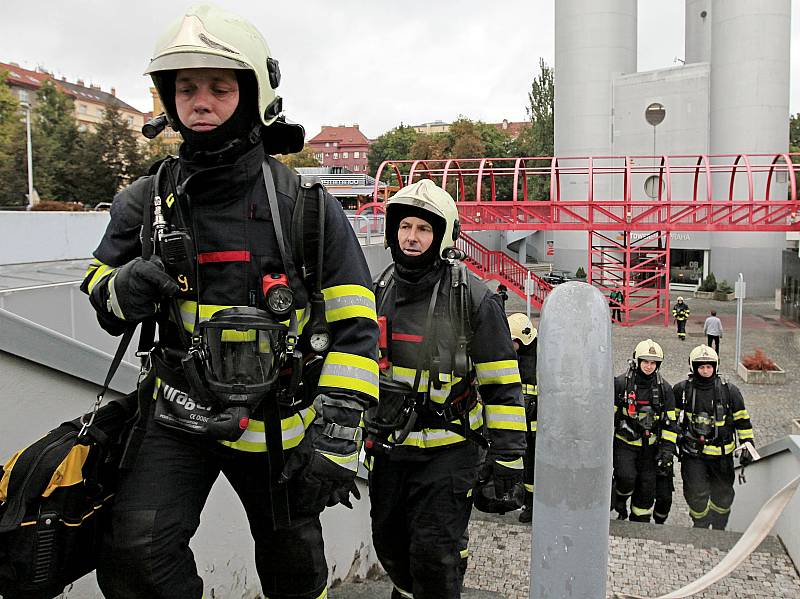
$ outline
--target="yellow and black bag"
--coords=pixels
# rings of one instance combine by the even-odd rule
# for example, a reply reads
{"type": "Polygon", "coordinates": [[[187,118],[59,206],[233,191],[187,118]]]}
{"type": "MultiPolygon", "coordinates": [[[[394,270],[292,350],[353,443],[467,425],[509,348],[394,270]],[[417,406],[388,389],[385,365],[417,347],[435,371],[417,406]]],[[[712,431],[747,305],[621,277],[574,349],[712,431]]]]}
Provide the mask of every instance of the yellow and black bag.
{"type": "Polygon", "coordinates": [[[31,445],[16,453],[0,470],[0,596],[8,598],[49,598],[59,595],[66,586],[94,569],[100,541],[110,502],[115,492],[120,459],[124,449],[124,441],[135,417],[138,404],[136,392],[112,402],[98,409],[90,426],[83,427],[83,417],[64,423],[31,445]]]}
{"type": "MultiPolygon", "coordinates": [[[[49,599],[60,595],[66,586],[95,569],[103,533],[106,527],[122,461],[133,463],[147,414],[148,398],[152,396],[154,375],[141,377],[136,392],[100,405],[133,334],[133,329],[124,333],[92,412],[62,424],[31,445],[17,452],[0,469],[0,595],[5,599],[49,599]]],[[[147,342],[142,333],[140,347],[147,342]]]]}

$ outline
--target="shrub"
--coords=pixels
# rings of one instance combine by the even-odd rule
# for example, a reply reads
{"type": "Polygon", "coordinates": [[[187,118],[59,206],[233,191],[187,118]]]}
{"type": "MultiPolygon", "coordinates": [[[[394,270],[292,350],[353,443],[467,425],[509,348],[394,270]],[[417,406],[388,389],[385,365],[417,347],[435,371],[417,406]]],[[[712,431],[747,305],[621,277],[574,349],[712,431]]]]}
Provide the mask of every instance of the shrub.
{"type": "Polygon", "coordinates": [[[583,267],[578,267],[577,271],[576,269],[575,277],[579,279],[585,279],[587,275],[583,267]]]}
{"type": "Polygon", "coordinates": [[[717,291],[719,291],[723,293],[730,293],[734,291],[734,290],[730,285],[727,280],[723,280],[717,287],[717,291]]]}
{"type": "Polygon", "coordinates": [[[777,366],[765,353],[762,349],[756,348],[754,354],[745,356],[741,360],[742,365],[749,370],[772,371],[776,371],[780,369],[777,366]]]}
{"type": "Polygon", "coordinates": [[[83,204],[76,202],[67,202],[55,200],[42,200],[31,209],[34,211],[85,211],[85,208],[83,204]]]}
{"type": "Polygon", "coordinates": [[[712,271],[706,278],[701,286],[701,291],[712,292],[716,291],[717,285],[716,279],[712,271]]]}

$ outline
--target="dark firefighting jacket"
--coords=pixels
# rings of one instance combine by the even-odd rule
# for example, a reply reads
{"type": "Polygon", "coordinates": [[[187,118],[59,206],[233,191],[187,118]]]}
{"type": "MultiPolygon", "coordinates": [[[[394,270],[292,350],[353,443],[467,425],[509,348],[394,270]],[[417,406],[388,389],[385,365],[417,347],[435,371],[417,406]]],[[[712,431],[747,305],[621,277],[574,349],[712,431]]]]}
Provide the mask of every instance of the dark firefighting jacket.
{"type": "Polygon", "coordinates": [[[635,372],[628,372],[616,377],[614,381],[614,394],[615,438],[631,446],[653,445],[659,442],[662,447],[675,449],[678,429],[677,415],[672,387],[655,372],[647,377],[637,368],[635,372]]]}
{"type": "MultiPolygon", "coordinates": [[[[463,421],[458,418],[447,419],[454,426],[466,424],[472,431],[486,430],[493,450],[511,456],[520,456],[524,453],[526,426],[519,371],[505,316],[496,300],[492,299],[488,289],[471,306],[469,321],[471,330],[468,351],[470,366],[467,376],[457,377],[452,368],[455,340],[449,307],[450,287],[443,283],[439,288],[431,333],[438,356],[438,373],[429,385],[430,364],[423,366],[417,390],[428,395],[418,424],[404,441],[393,450],[392,459],[413,459],[434,450],[466,442],[466,435],[441,427],[445,420],[439,415],[452,401],[463,414],[463,421]],[[480,401],[476,401],[476,386],[480,394],[480,401]]],[[[379,300],[381,316],[387,316],[389,339],[388,355],[393,380],[413,385],[420,353],[424,340],[426,319],[434,283],[427,277],[428,284],[406,282],[394,271],[394,282],[379,300]]],[[[449,267],[442,263],[436,271],[444,274],[445,283],[449,280],[445,270],[449,267]]],[[[477,288],[483,284],[471,274],[470,286],[477,288]]]]}
{"type": "Polygon", "coordinates": [[[690,310],[687,304],[681,302],[675,304],[672,310],[672,314],[676,321],[683,321],[687,320],[690,314],[690,310]]]}
{"type": "Polygon", "coordinates": [[[694,375],[675,385],[673,389],[678,409],[683,411],[680,423],[682,442],[691,442],[697,435],[696,419],[698,415],[707,414],[714,423],[712,435],[705,438],[701,451],[704,456],[717,457],[731,454],[738,443],[754,439],[749,413],[745,406],[743,398],[738,388],[715,374],[711,379],[695,381],[694,375]]]}
{"type": "Polygon", "coordinates": [[[538,339],[534,339],[528,346],[522,346],[518,352],[518,363],[522,385],[522,390],[525,406],[526,414],[526,418],[528,422],[529,432],[536,433],[538,425],[538,402],[537,365],[537,347],[538,339]]]}
{"type": "MultiPolygon", "coordinates": [[[[200,301],[199,310],[200,322],[208,319],[217,311],[234,306],[251,306],[267,310],[261,288],[261,277],[274,273],[286,273],[279,250],[265,188],[262,164],[266,156],[260,144],[239,157],[235,162],[213,166],[199,165],[183,158],[171,166],[179,195],[169,188],[160,190],[168,223],[179,222],[182,214],[185,226],[193,232],[198,251],[200,301]]],[[[324,266],[322,291],[333,344],[324,358],[317,393],[344,392],[365,404],[378,400],[377,328],[371,279],[361,248],[338,201],[325,192],[324,266]]],[[[113,201],[110,221],[80,288],[89,294],[102,326],[112,334],[120,334],[126,325],[105,308],[105,287],[116,270],[143,253],[140,237],[145,206],[154,193],[154,176],[145,176],[120,192],[113,201]]],[[[287,252],[291,246],[290,222],[300,186],[299,176],[270,156],[267,160],[274,179],[287,252]]],[[[298,446],[315,415],[314,407],[309,406],[281,420],[284,449],[298,446]]],[[[183,279],[177,298],[183,328],[191,333],[196,323],[197,292],[183,279]]],[[[239,441],[222,443],[244,451],[266,451],[264,423],[253,418],[239,441]]],[[[289,281],[293,291],[300,330],[309,320],[308,293],[298,275],[289,281]]],[[[174,329],[175,316],[159,333],[162,345],[185,351],[174,329]]]]}

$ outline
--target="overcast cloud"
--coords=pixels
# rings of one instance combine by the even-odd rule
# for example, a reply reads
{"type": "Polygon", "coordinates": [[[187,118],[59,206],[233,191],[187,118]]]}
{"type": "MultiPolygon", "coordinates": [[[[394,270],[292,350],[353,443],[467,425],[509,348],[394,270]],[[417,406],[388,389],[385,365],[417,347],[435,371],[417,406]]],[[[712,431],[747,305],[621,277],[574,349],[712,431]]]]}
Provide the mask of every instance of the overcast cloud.
{"type": "MultiPolygon", "coordinates": [[[[263,33],[281,66],[283,80],[279,90],[288,118],[305,125],[308,137],[315,135],[323,124],[358,124],[371,139],[400,123],[417,124],[436,120],[451,121],[460,115],[489,122],[525,120],[527,96],[541,56],[552,67],[554,60],[554,0],[405,0],[401,2],[377,0],[297,0],[293,2],[218,0],[219,5],[251,19],[263,33]]],[[[106,91],[115,86],[118,97],[142,111],[152,110],[148,78],[141,75],[149,60],[156,39],[168,23],[182,13],[191,2],[170,0],[2,0],[0,7],[0,62],[16,62],[26,68],[44,67],[56,75],[99,85],[106,91]]],[[[683,55],[683,0],[639,1],[639,71],[671,66],[683,55]]],[[[793,14],[792,73],[800,66],[800,18],[793,14]]],[[[800,78],[793,77],[790,112],[800,112],[800,78]]]]}

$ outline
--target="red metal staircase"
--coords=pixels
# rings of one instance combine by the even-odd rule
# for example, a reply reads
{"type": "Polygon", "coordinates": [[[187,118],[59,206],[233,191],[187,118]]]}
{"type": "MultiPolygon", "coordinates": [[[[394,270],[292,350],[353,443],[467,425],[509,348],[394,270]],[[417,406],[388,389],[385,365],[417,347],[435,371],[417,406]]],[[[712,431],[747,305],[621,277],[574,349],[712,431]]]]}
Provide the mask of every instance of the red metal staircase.
{"type": "MultiPolygon", "coordinates": [[[[526,300],[525,283],[529,271],[524,265],[514,260],[503,252],[490,250],[462,232],[456,243],[457,248],[465,252],[466,256],[464,262],[467,267],[478,276],[484,279],[492,279],[504,284],[510,290],[526,300]]],[[[552,286],[534,273],[530,273],[530,278],[532,283],[531,304],[540,309],[547,294],[552,290],[552,286]]]]}

